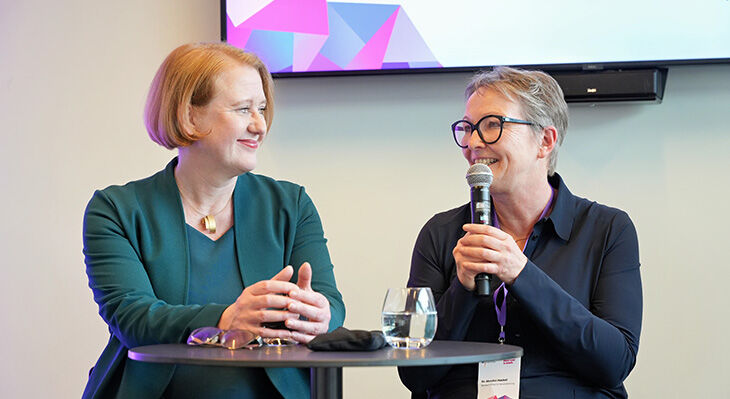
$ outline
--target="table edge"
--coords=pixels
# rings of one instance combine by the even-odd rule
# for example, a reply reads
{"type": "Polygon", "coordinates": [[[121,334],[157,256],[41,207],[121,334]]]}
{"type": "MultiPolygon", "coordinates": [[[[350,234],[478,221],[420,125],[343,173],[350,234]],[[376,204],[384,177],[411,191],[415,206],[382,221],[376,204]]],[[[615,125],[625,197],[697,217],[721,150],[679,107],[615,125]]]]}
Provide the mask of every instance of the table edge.
{"type": "MultiPolygon", "coordinates": [[[[477,363],[485,361],[494,361],[520,357],[525,353],[521,347],[506,345],[502,346],[511,350],[497,353],[467,355],[434,359],[436,358],[373,359],[369,358],[357,359],[335,359],[331,361],[321,360],[317,361],[297,360],[289,361],[273,360],[269,361],[260,359],[253,361],[249,359],[238,361],[234,359],[228,360],[212,360],[215,364],[211,364],[211,359],[172,358],[168,356],[139,352],[140,349],[155,347],[160,345],[134,347],[128,351],[128,357],[132,360],[151,363],[170,364],[204,365],[214,367],[223,367],[227,366],[246,367],[294,368],[373,367],[405,367],[440,366],[477,363]]],[[[402,349],[390,349],[394,350],[404,350],[402,349]]],[[[181,346],[185,344],[176,344],[181,346]]]]}

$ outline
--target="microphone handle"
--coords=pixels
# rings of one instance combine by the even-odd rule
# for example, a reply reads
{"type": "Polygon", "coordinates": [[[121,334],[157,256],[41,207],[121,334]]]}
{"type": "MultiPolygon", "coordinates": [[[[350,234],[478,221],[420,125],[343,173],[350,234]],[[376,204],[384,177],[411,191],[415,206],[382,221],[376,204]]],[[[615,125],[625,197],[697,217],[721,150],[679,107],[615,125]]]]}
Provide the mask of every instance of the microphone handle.
{"type": "MultiPolygon", "coordinates": [[[[488,186],[475,186],[471,188],[471,223],[476,224],[491,224],[491,203],[488,186]]],[[[486,296],[491,294],[491,285],[492,275],[485,273],[480,273],[475,276],[475,294],[479,296],[486,296]]]]}

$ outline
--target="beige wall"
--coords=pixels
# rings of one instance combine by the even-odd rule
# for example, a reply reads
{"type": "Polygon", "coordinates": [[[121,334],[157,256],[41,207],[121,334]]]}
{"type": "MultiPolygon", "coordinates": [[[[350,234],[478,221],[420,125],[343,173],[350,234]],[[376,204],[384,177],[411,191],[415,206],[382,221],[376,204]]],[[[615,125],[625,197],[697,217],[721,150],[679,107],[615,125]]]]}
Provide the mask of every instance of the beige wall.
{"type": "MultiPolygon", "coordinates": [[[[163,167],[172,154],[148,141],[141,117],[147,87],[162,58],[175,46],[189,41],[216,40],[219,32],[217,2],[211,0],[99,2],[78,0],[62,2],[3,2],[0,11],[0,115],[3,131],[0,146],[0,207],[5,213],[0,250],[3,265],[0,269],[0,397],[79,397],[89,369],[105,344],[107,334],[88,289],[81,252],[81,226],[83,210],[94,189],[146,176],[163,167]]],[[[730,65],[672,68],[663,104],[571,106],[571,126],[557,167],[574,193],[628,210],[639,232],[645,298],[644,327],[637,367],[626,383],[632,398],[730,396],[727,307],[730,303],[727,287],[730,276],[723,254],[727,240],[730,133],[727,122],[730,99],[730,65]]],[[[376,329],[385,288],[406,283],[411,249],[418,230],[431,214],[466,202],[465,163],[449,137],[448,124],[463,112],[461,95],[467,74],[446,74],[277,80],[277,116],[268,142],[262,149],[259,172],[305,185],[320,210],[341,289],[348,309],[347,327],[376,329]]],[[[393,368],[345,370],[346,398],[408,397],[393,368]]]]}

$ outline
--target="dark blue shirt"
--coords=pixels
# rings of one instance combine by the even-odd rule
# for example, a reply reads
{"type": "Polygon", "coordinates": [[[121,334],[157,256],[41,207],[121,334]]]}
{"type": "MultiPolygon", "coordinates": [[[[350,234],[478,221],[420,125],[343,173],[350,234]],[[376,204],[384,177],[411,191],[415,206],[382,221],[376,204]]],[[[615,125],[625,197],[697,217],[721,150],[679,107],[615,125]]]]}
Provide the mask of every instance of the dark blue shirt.
{"type": "MultiPolygon", "coordinates": [[[[548,181],[557,192],[552,213],[537,222],[525,248],[528,263],[509,288],[506,327],[506,343],[523,347],[520,398],[627,398],[623,382],[635,365],[642,319],[642,297],[637,236],[634,227],[626,212],[572,195],[558,174],[554,174],[548,181]]],[[[479,297],[464,288],[458,280],[452,251],[464,233],[461,226],[470,221],[470,207],[466,205],[436,215],[426,223],[419,235],[414,249],[408,286],[431,286],[437,303],[438,327],[435,339],[492,342],[497,342],[499,327],[492,297],[479,297]]],[[[420,368],[399,368],[399,374],[404,384],[414,392],[426,392],[431,398],[476,398],[478,365],[466,365],[420,368]]]]}

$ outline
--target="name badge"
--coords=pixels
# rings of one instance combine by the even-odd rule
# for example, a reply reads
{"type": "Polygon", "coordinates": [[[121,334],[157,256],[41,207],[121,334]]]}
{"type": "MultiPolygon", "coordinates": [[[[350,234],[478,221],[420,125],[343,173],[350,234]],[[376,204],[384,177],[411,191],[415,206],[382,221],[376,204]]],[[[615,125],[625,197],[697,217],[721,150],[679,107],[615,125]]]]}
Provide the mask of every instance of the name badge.
{"type": "Polygon", "coordinates": [[[514,358],[488,362],[479,362],[478,385],[478,399],[519,399],[519,393],[521,358],[514,358]]]}

